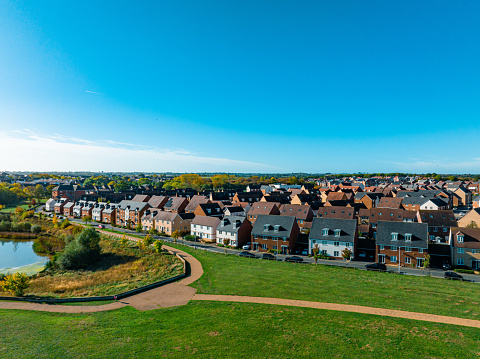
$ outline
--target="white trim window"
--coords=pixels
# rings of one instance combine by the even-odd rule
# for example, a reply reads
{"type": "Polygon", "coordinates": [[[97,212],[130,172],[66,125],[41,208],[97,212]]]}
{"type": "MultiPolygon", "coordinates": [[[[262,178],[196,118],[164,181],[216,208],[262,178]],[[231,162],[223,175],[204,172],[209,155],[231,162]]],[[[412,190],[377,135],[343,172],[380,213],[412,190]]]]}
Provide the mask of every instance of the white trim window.
{"type": "Polygon", "coordinates": [[[409,257],[405,257],[405,264],[411,264],[411,258],[409,257]]]}
{"type": "Polygon", "coordinates": [[[462,258],[458,258],[457,261],[457,265],[464,265],[464,259],[462,258]]]}
{"type": "Polygon", "coordinates": [[[464,235],[458,235],[457,237],[457,241],[460,243],[464,242],[464,235]]]}
{"type": "Polygon", "coordinates": [[[390,258],[390,262],[395,263],[397,263],[397,256],[391,256],[390,258]]]}
{"type": "Polygon", "coordinates": [[[464,253],[464,248],[457,248],[457,253],[462,254],[464,253]]]}

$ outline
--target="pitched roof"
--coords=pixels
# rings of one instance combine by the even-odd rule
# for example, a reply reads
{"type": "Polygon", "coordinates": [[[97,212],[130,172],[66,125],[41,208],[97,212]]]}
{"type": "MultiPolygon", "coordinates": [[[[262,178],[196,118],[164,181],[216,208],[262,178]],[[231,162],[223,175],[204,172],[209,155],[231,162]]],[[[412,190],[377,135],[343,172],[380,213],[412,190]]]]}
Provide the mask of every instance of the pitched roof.
{"type": "Polygon", "coordinates": [[[265,202],[256,202],[254,203],[253,203],[248,213],[249,217],[251,215],[267,215],[271,214],[273,209],[277,208],[278,210],[277,203],[265,202]]]}
{"type": "Polygon", "coordinates": [[[122,200],[119,204],[119,208],[123,210],[124,210],[127,208],[129,208],[129,210],[135,210],[139,211],[149,207],[149,204],[145,202],[138,202],[131,200],[122,200]]]}
{"type": "Polygon", "coordinates": [[[357,221],[354,219],[321,218],[320,218],[314,218],[312,224],[309,236],[309,240],[327,240],[345,242],[349,242],[353,243],[355,238],[357,227],[357,221]],[[340,230],[339,235],[334,235],[336,234],[336,230],[340,230]],[[328,230],[325,235],[324,230],[328,230]]]}
{"type": "Polygon", "coordinates": [[[266,215],[259,215],[256,220],[252,230],[252,235],[268,235],[278,237],[290,237],[293,228],[296,223],[296,220],[294,216],[288,216],[266,215]]]}
{"type": "Polygon", "coordinates": [[[305,220],[313,215],[313,213],[309,205],[284,204],[280,208],[280,215],[285,216],[294,216],[298,219],[302,219],[305,220]]]}
{"type": "Polygon", "coordinates": [[[189,204],[185,207],[185,211],[194,211],[200,203],[208,203],[210,202],[209,198],[206,197],[201,195],[194,195],[190,200],[189,204]]]}
{"type": "Polygon", "coordinates": [[[350,219],[355,219],[355,210],[353,207],[335,206],[325,206],[327,207],[319,208],[318,212],[317,212],[319,217],[326,218],[350,219]]]}
{"type": "Polygon", "coordinates": [[[454,247],[467,248],[476,248],[474,249],[480,248],[480,228],[470,228],[456,227],[452,227],[451,229],[453,244],[454,247]],[[463,233],[464,237],[463,242],[458,242],[458,235],[463,233]]]}
{"type": "Polygon", "coordinates": [[[394,245],[403,247],[428,248],[428,225],[424,223],[408,222],[378,221],[377,229],[376,242],[377,245],[394,245]],[[406,234],[411,234],[411,241],[406,241],[406,234]],[[392,240],[392,234],[397,234],[397,240],[392,240]]]}
{"type": "Polygon", "coordinates": [[[426,223],[430,226],[436,226],[457,227],[457,221],[454,214],[452,210],[419,210],[418,212],[419,218],[419,222],[426,223]]]}
{"type": "Polygon", "coordinates": [[[217,228],[218,231],[224,231],[233,233],[237,233],[242,225],[246,219],[245,217],[235,216],[225,216],[221,221],[217,228]]]}
{"type": "Polygon", "coordinates": [[[162,209],[164,204],[167,200],[168,202],[168,197],[164,196],[155,195],[151,197],[148,202],[151,207],[156,208],[162,209]]]}
{"type": "Polygon", "coordinates": [[[191,223],[193,224],[211,227],[215,227],[219,225],[220,223],[220,219],[217,217],[199,216],[195,216],[191,223]]]}

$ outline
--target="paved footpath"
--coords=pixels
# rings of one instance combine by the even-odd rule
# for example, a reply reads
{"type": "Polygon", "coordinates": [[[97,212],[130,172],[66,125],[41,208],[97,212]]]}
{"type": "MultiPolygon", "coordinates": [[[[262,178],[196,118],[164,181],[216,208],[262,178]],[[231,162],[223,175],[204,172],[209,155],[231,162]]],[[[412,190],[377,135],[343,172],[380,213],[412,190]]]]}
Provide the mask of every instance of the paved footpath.
{"type": "MultiPolygon", "coordinates": [[[[200,278],[203,274],[203,268],[198,260],[184,251],[164,245],[164,248],[184,258],[187,263],[187,276],[180,281],[168,284],[109,304],[93,306],[64,305],[22,302],[0,302],[0,309],[11,309],[66,313],[87,313],[114,310],[129,305],[141,311],[185,305],[191,300],[204,301],[213,301],[251,303],[313,308],[384,316],[464,326],[480,328],[480,320],[476,320],[429,314],[387,309],[361,306],[286,299],[259,297],[223,295],[196,294],[196,289],[187,286],[200,278]]],[[[104,233],[118,237],[123,235],[108,232],[104,233]]],[[[139,238],[126,236],[131,240],[137,241],[139,238]]]]}

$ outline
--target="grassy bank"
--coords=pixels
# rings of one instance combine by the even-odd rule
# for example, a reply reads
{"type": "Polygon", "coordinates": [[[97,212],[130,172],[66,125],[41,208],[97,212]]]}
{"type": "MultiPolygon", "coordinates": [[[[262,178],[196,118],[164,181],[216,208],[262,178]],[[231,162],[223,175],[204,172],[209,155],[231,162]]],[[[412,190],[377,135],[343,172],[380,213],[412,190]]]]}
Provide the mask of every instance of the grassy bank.
{"type": "Polygon", "coordinates": [[[122,246],[118,240],[109,239],[104,237],[100,243],[102,250],[101,260],[81,271],[71,271],[57,272],[33,279],[25,294],[50,297],[66,297],[111,295],[136,288],[180,274],[183,269],[182,263],[175,256],[168,254],[158,254],[152,249],[142,250],[130,243],[127,247],[122,246]]]}
{"type": "Polygon", "coordinates": [[[191,286],[198,289],[198,293],[242,295],[294,299],[368,306],[445,315],[474,319],[480,319],[480,286],[474,283],[451,281],[428,277],[407,276],[388,273],[369,272],[360,270],[329,266],[266,261],[258,259],[252,259],[197,250],[185,246],[169,244],[193,255],[202,263],[204,275],[191,286]]]}
{"type": "Polygon", "coordinates": [[[480,330],[439,324],[332,311],[252,304],[201,302],[191,302],[187,306],[143,312],[137,311],[129,307],[114,311],[100,313],[71,315],[20,311],[0,311],[0,351],[2,358],[115,358],[131,358],[135,357],[154,358],[315,358],[476,358],[480,350],[480,330]]]}

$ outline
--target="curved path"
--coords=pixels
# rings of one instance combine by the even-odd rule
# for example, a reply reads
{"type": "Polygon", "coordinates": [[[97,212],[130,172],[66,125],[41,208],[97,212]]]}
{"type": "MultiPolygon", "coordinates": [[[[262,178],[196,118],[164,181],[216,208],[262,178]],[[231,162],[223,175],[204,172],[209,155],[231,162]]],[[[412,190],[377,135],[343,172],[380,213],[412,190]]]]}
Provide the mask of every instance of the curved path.
{"type": "MultiPolygon", "coordinates": [[[[358,313],[392,317],[471,327],[480,328],[480,320],[476,320],[445,316],[380,308],[351,305],[276,298],[222,295],[196,294],[197,289],[187,286],[200,278],[203,274],[202,264],[193,256],[181,250],[164,245],[164,248],[182,257],[187,263],[187,276],[179,281],[162,286],[106,305],[88,306],[45,304],[25,302],[0,302],[0,309],[12,309],[67,313],[84,313],[106,311],[121,308],[129,305],[141,311],[175,306],[186,305],[190,300],[253,303],[302,307],[358,313]]],[[[114,233],[106,232],[104,233],[118,237],[122,236],[114,233]]],[[[139,239],[127,236],[128,239],[136,241],[139,239]]]]}

